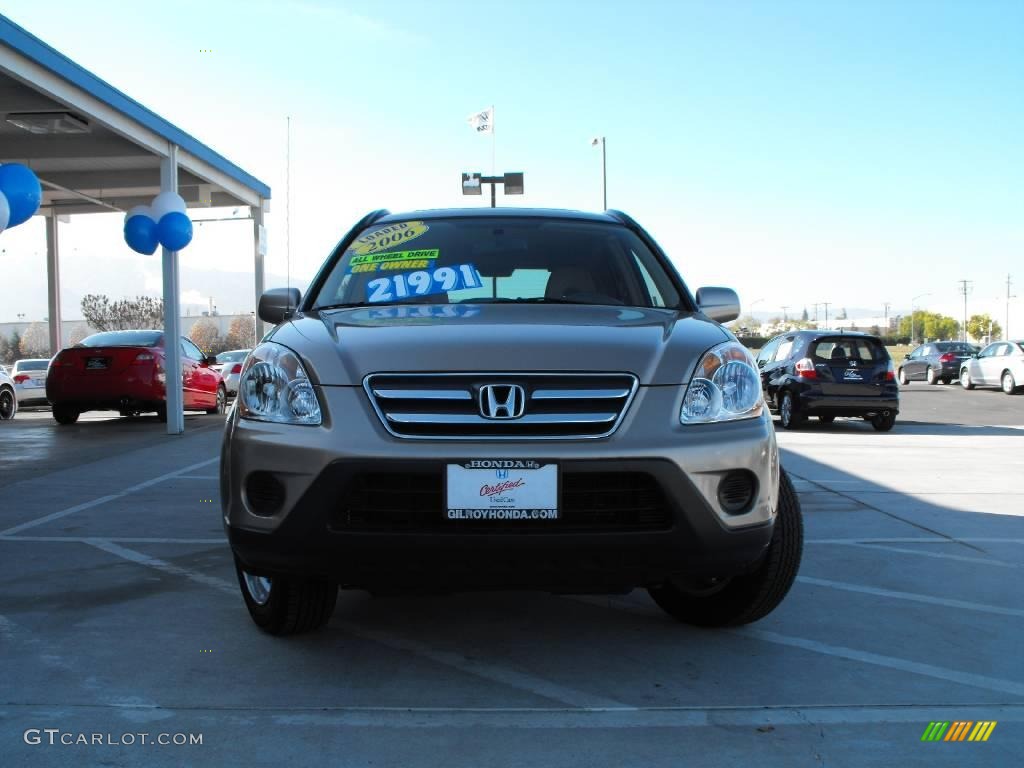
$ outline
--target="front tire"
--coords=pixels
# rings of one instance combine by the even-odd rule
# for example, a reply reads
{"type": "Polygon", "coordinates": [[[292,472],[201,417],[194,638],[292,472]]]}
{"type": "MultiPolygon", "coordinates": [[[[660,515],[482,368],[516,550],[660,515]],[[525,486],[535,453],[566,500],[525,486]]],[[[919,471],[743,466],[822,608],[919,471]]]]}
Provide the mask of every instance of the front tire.
{"type": "Polygon", "coordinates": [[[225,387],[221,385],[222,386],[218,386],[216,406],[212,409],[207,409],[205,413],[212,415],[223,415],[225,412],[227,395],[225,387]]]}
{"type": "Polygon", "coordinates": [[[52,414],[56,422],[61,425],[70,425],[76,423],[79,418],[80,414],[79,410],[71,406],[55,404],[52,408],[52,414]]]}
{"type": "Polygon", "coordinates": [[[929,366],[926,373],[926,380],[928,385],[935,385],[938,381],[938,377],[933,368],[929,366]]]}
{"type": "Polygon", "coordinates": [[[904,368],[901,367],[898,372],[898,376],[900,384],[906,386],[910,384],[910,380],[907,376],[905,372],[904,368]]]}
{"type": "Polygon", "coordinates": [[[282,636],[312,631],[320,628],[327,623],[333,612],[337,598],[337,585],[322,579],[290,577],[266,577],[247,572],[236,557],[235,562],[237,575],[245,604],[254,623],[269,635],[282,636]]]}
{"type": "Polygon", "coordinates": [[[797,412],[795,400],[790,392],[785,392],[780,405],[780,420],[783,427],[788,430],[794,430],[801,426],[803,419],[797,412]]]}
{"type": "Polygon", "coordinates": [[[9,420],[15,417],[17,410],[17,401],[14,392],[7,388],[0,390],[0,420],[9,420]]]}
{"type": "Polygon", "coordinates": [[[697,586],[671,581],[648,589],[652,599],[665,611],[681,622],[706,627],[736,626],[753,622],[766,616],[779,605],[790,589],[798,572],[802,554],[803,536],[802,513],[797,495],[786,473],[780,473],[779,503],[772,537],[765,557],[753,572],[730,578],[723,584],[697,586]]]}
{"type": "Polygon", "coordinates": [[[970,378],[970,374],[966,368],[961,370],[959,378],[960,383],[963,389],[968,390],[974,389],[974,384],[970,378]]]}
{"type": "Polygon", "coordinates": [[[1009,371],[1005,371],[1001,378],[1001,387],[1004,394],[1011,395],[1015,395],[1017,386],[1013,374],[1009,371]]]}

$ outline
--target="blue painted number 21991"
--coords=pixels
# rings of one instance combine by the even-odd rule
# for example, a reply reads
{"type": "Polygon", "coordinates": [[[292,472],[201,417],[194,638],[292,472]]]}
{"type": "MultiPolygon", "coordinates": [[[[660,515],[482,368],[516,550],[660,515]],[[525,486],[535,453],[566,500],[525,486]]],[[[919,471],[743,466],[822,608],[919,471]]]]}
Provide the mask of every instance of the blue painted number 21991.
{"type": "Polygon", "coordinates": [[[370,280],[366,285],[367,301],[373,303],[392,301],[470,288],[481,288],[482,283],[474,266],[469,263],[431,269],[399,273],[370,280]]]}

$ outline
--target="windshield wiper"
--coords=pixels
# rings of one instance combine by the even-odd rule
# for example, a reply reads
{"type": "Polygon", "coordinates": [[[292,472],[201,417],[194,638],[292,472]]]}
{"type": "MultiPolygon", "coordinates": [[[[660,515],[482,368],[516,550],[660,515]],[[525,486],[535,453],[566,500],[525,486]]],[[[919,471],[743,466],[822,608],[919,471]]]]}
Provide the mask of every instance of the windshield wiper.
{"type": "Polygon", "coordinates": [[[395,301],[375,302],[359,301],[361,302],[341,303],[315,306],[312,310],[316,311],[332,309],[343,309],[369,307],[392,306],[402,305],[441,306],[442,304],[438,302],[433,302],[424,304],[423,302],[395,301]]]}
{"type": "Polygon", "coordinates": [[[462,300],[458,303],[500,303],[523,304],[566,304],[600,306],[624,306],[621,302],[609,299],[607,302],[601,302],[569,299],[565,298],[525,297],[512,298],[504,297],[482,297],[462,300]]]}

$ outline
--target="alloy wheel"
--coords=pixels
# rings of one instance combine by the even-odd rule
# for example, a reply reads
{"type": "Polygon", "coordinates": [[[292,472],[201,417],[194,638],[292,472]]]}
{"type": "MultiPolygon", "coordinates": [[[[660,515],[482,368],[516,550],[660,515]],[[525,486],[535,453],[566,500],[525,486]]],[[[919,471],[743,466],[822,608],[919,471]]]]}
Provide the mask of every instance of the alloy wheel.
{"type": "Polygon", "coordinates": [[[255,603],[259,605],[266,605],[270,598],[272,587],[272,580],[266,577],[256,576],[244,570],[243,575],[245,584],[250,596],[255,603]]]}
{"type": "Polygon", "coordinates": [[[1008,395],[1013,394],[1016,388],[1016,384],[1012,373],[1007,371],[1003,374],[1001,382],[1003,392],[1008,395]]]}

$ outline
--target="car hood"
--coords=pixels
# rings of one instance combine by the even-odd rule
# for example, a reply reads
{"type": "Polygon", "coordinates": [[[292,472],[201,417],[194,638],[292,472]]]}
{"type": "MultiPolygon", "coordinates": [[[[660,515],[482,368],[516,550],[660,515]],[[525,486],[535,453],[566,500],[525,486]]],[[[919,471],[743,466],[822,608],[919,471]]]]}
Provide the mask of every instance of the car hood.
{"type": "Polygon", "coordinates": [[[554,305],[462,304],[458,305],[399,305],[316,311],[299,315],[273,330],[269,338],[298,352],[315,380],[324,385],[359,385],[367,374],[380,372],[571,371],[632,372],[646,385],[677,384],[687,381],[703,352],[733,336],[701,315],[670,310],[584,305],[554,305]]]}

